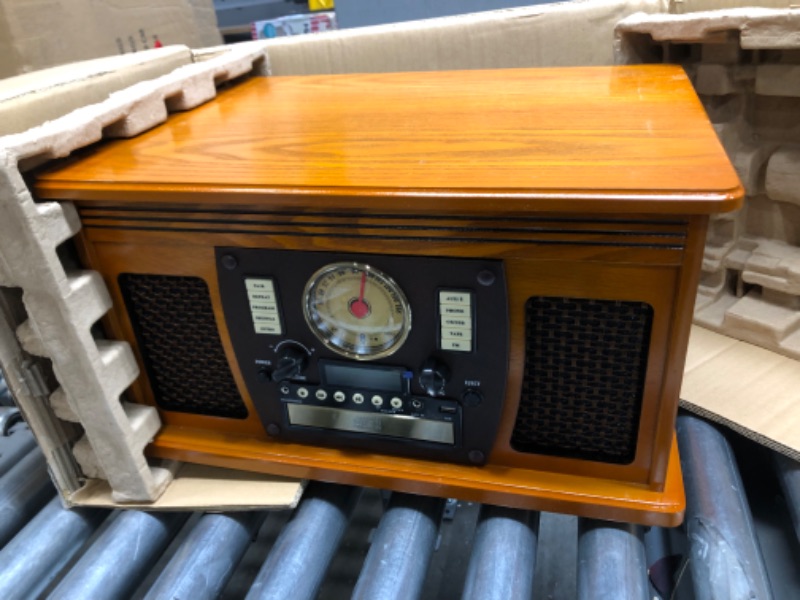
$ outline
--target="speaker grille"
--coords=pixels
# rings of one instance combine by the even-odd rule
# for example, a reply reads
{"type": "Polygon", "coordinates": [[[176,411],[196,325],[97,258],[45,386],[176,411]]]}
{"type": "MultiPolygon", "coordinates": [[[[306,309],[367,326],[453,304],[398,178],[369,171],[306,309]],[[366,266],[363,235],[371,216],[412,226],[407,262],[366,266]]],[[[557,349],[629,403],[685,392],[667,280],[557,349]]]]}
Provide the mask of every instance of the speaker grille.
{"type": "Polygon", "coordinates": [[[208,288],[204,280],[194,277],[130,274],[122,274],[118,279],[136,335],[138,344],[156,401],[165,410],[232,418],[245,418],[248,414],[233,378],[218,333],[208,288]]]}
{"type": "Polygon", "coordinates": [[[621,464],[631,463],[635,454],[652,319],[652,306],[641,302],[564,298],[532,297],[525,303],[526,349],[522,393],[511,445],[516,451],[621,464]]]}

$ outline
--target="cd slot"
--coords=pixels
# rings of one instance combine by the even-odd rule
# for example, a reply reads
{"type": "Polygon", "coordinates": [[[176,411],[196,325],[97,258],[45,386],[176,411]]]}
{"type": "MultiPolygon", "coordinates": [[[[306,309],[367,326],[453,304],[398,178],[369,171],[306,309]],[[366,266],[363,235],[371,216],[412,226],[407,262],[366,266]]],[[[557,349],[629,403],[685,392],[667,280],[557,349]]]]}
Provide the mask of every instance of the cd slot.
{"type": "Polygon", "coordinates": [[[396,414],[372,413],[320,406],[311,406],[300,404],[286,404],[289,422],[293,426],[302,426],[417,440],[451,445],[455,443],[455,434],[453,422],[434,420],[396,414]]]}

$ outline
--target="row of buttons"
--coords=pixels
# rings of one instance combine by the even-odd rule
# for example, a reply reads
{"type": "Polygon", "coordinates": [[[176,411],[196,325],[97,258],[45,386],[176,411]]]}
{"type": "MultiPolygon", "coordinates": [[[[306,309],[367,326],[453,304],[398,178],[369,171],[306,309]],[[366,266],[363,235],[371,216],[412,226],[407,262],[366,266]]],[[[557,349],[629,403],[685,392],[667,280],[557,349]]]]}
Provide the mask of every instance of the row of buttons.
{"type": "Polygon", "coordinates": [[[440,341],[440,349],[461,352],[469,352],[473,351],[472,306],[472,294],[468,292],[449,290],[439,290],[440,341]]]}
{"type": "MultiPolygon", "coordinates": [[[[317,400],[324,401],[331,397],[338,403],[344,403],[347,399],[347,394],[339,389],[331,394],[326,390],[320,388],[314,391],[314,395],[317,400]]],[[[439,412],[443,414],[456,414],[458,410],[456,403],[442,403],[439,407],[439,412]]],[[[392,409],[399,410],[404,407],[404,402],[402,398],[395,396],[388,401],[392,409]]],[[[412,398],[410,402],[413,411],[423,411],[425,407],[425,403],[420,399],[416,398],[412,398]]],[[[306,399],[312,394],[308,388],[300,386],[295,391],[295,395],[301,399],[306,399]]],[[[359,392],[352,393],[351,399],[354,404],[361,405],[366,401],[365,395],[359,392]]],[[[370,399],[371,404],[377,408],[381,408],[384,404],[385,400],[382,396],[375,394],[370,399]]],[[[284,385],[280,388],[280,392],[285,396],[289,396],[292,391],[288,385],[284,385]]]]}
{"type": "MultiPolygon", "coordinates": [[[[399,409],[403,408],[404,404],[403,400],[399,397],[395,396],[389,400],[389,405],[394,409],[399,409]]],[[[347,400],[347,396],[344,391],[337,390],[332,395],[333,399],[339,403],[343,403],[347,400]]],[[[382,396],[375,394],[370,399],[371,404],[377,408],[382,407],[385,401],[382,396]]],[[[351,398],[352,402],[359,405],[365,403],[366,397],[362,394],[357,392],[352,394],[351,398]]],[[[314,396],[321,401],[328,399],[329,393],[323,389],[318,389],[314,392],[314,396]]],[[[296,395],[302,399],[308,398],[310,394],[309,388],[299,387],[296,391],[296,395]]],[[[281,391],[284,395],[288,395],[292,390],[287,386],[282,386],[281,391]]],[[[414,400],[411,404],[416,408],[421,408],[421,402],[414,400]],[[414,406],[418,403],[420,406],[414,406]]]]}
{"type": "Polygon", "coordinates": [[[252,318],[256,333],[279,335],[283,333],[276,293],[271,279],[257,278],[247,278],[245,281],[252,318]]]}

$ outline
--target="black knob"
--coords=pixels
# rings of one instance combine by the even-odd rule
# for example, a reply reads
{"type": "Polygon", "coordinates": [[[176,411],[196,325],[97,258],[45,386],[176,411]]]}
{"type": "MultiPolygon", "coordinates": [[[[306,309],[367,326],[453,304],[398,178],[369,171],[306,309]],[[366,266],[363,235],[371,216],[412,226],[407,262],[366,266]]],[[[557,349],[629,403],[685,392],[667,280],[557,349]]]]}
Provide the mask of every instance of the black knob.
{"type": "Polygon", "coordinates": [[[421,386],[429,396],[435,397],[445,395],[445,386],[450,377],[450,369],[446,364],[434,358],[429,358],[422,364],[419,380],[421,386]]]}
{"type": "Polygon", "coordinates": [[[305,349],[298,345],[292,344],[285,344],[278,351],[278,357],[276,362],[276,366],[272,374],[272,381],[277,382],[294,378],[302,374],[308,366],[308,360],[309,356],[305,349]]]}

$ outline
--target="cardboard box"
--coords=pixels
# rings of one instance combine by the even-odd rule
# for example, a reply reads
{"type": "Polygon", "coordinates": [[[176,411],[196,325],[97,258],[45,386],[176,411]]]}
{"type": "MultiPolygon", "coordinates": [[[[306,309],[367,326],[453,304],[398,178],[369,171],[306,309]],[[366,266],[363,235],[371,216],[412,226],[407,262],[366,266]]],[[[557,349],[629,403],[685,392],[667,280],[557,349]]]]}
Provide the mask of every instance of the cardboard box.
{"type": "Polygon", "coordinates": [[[624,17],[637,13],[651,14],[666,11],[666,4],[661,0],[575,0],[575,1],[501,10],[388,25],[341,30],[316,36],[278,38],[269,42],[267,48],[271,75],[324,74],[359,72],[419,71],[547,66],[608,65],[616,62],[614,27],[624,17]]]}
{"type": "Polygon", "coordinates": [[[197,48],[221,43],[211,0],[166,0],[156,3],[116,2],[112,0],[1,0],[0,5],[0,78],[85,59],[136,52],[166,45],[181,44],[197,48]]]}
{"type": "MultiPolygon", "coordinates": [[[[215,83],[253,70],[271,75],[604,64],[685,59],[687,46],[702,59],[697,68],[686,61],[723,139],[736,141],[728,148],[744,182],[754,181],[778,199],[780,209],[764,209],[762,193],[754,194],[750,222],[785,239],[778,240],[790,249],[787,261],[766,259],[752,264],[773,283],[781,272],[785,281],[795,281],[797,239],[792,232],[800,230],[800,218],[791,206],[797,156],[791,145],[800,142],[800,137],[782,129],[780,120],[794,113],[783,110],[763,115],[763,131],[782,133],[781,143],[789,147],[778,152],[774,140],[764,147],[742,142],[741,133],[749,133],[741,88],[751,71],[734,30],[759,37],[753,15],[737,14],[733,30],[729,13],[675,15],[691,3],[653,0],[591,0],[507,10],[426,21],[272,40],[233,47],[216,47],[194,52],[194,62],[105,99],[106,90],[87,100],[95,103],[45,126],[0,140],[6,159],[0,169],[0,212],[22,207],[33,249],[42,248],[41,261],[17,248],[0,248],[0,290],[16,306],[6,328],[0,327],[0,360],[15,394],[46,453],[51,470],[67,504],[116,503],[122,498],[131,502],[115,481],[109,486],[94,479],[84,486],[85,473],[92,470],[92,444],[84,444],[86,467],[77,463],[75,441],[86,433],[68,420],[70,399],[58,391],[58,383],[41,376],[41,386],[27,384],[36,380],[34,352],[65,361],[62,368],[83,376],[87,365],[77,362],[87,337],[56,309],[69,307],[63,272],[58,274],[54,248],[75,230],[67,206],[62,214],[31,202],[20,171],[110,135],[132,135],[165,119],[169,110],[184,110],[213,96],[215,83]],[[692,41],[673,35],[674,44],[653,38],[653,28],[669,18],[694,18],[695,30],[711,32],[692,41]],[[31,323],[15,285],[45,296],[55,303],[51,312],[53,323],[31,323]],[[46,343],[34,333],[51,325],[54,339],[46,343]],[[714,34],[722,21],[733,34],[714,34]]],[[[692,336],[683,391],[684,406],[726,424],[790,456],[800,457],[799,368],[796,360],[696,327],[692,336]]],[[[213,488],[226,486],[209,475],[202,497],[186,496],[175,506],[233,508],[260,505],[243,489],[239,500],[210,495],[213,488]]],[[[61,105],[64,99],[53,86],[40,89],[41,101],[28,104],[27,125],[58,117],[82,102],[61,105]]],[[[713,223],[706,272],[718,271],[723,251],[744,221],[742,216],[713,223]]],[[[773,95],[781,77],[768,69],[786,70],[794,61],[792,52],[769,56],[761,77],[760,99],[779,98],[769,106],[783,107],[789,101],[773,95]]],[[[99,360],[91,365],[98,388],[94,400],[111,406],[119,401],[108,381],[118,381],[119,393],[134,374],[122,369],[109,374],[99,360]]],[[[792,49],[797,39],[794,17],[765,21],[764,31],[792,49]]],[[[154,469],[165,468],[171,476],[176,466],[133,462],[145,471],[122,474],[150,478],[154,469]]],[[[294,485],[284,497],[296,496],[302,484],[242,475],[248,481],[294,485]]],[[[87,299],[104,294],[89,282],[72,279],[72,284],[86,283],[87,299]]],[[[85,403],[94,392],[78,387],[72,396],[85,403]]],[[[70,85],[91,88],[94,78],[78,77],[70,85]]],[[[706,8],[715,0],[693,0],[691,10],[706,8]]],[[[707,291],[717,285],[713,277],[702,282],[707,291]]],[[[156,75],[139,65],[141,79],[156,75]]],[[[142,460],[141,448],[134,444],[129,449],[142,460]]],[[[147,438],[143,433],[132,436],[143,446],[147,438]]],[[[23,236],[9,227],[2,235],[23,236]]],[[[71,378],[62,373],[62,384],[71,378]]],[[[789,304],[790,313],[800,307],[789,304]]]]}

